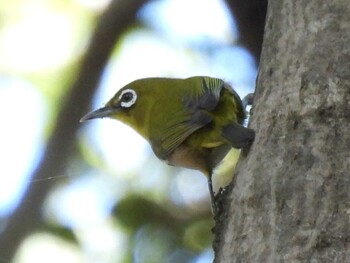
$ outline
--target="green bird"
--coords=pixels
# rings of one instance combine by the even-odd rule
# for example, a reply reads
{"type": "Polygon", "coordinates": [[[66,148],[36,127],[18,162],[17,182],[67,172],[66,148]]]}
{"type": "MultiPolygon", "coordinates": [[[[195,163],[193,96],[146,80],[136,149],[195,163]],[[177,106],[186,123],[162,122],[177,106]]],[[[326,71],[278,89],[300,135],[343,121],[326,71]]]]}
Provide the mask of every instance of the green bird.
{"type": "Polygon", "coordinates": [[[128,84],[118,91],[110,101],[103,107],[89,113],[82,118],[81,122],[92,119],[107,117],[118,120],[130,126],[149,142],[156,156],[170,165],[198,170],[207,176],[213,211],[215,215],[215,197],[212,184],[212,175],[214,170],[232,147],[240,149],[251,144],[254,139],[255,134],[253,130],[242,126],[246,116],[245,109],[237,93],[226,83],[221,79],[202,76],[197,76],[185,79],[155,78],[147,78],[134,81],[128,84]]]}

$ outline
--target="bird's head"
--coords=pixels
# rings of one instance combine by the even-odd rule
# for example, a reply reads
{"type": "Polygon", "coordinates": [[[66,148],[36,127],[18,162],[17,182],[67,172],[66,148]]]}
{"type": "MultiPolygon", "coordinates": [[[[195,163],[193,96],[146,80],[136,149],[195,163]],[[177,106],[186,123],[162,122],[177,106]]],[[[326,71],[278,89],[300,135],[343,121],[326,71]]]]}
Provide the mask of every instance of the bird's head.
{"type": "Polygon", "coordinates": [[[109,118],[116,119],[130,126],[140,133],[141,135],[146,136],[145,131],[147,117],[146,116],[155,101],[155,94],[157,89],[155,83],[156,83],[155,79],[142,79],[131,82],[122,88],[107,102],[105,106],[99,109],[92,111],[81,118],[80,122],[84,122],[88,120],[99,118],[109,118]]]}

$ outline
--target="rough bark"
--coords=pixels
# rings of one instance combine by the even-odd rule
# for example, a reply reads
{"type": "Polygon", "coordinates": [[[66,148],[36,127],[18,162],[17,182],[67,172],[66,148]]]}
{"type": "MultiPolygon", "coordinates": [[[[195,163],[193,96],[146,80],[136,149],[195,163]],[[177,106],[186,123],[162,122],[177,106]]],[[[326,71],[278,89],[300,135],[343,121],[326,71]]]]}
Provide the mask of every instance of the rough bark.
{"type": "Polygon", "coordinates": [[[215,248],[216,253],[215,262],[350,262],[350,113],[350,0],[327,1],[319,0],[270,0],[268,9],[260,68],[252,117],[250,126],[256,130],[256,139],[246,156],[242,158],[238,165],[234,184],[227,196],[226,209],[217,222],[215,248]]]}
{"type": "MultiPolygon", "coordinates": [[[[83,60],[79,74],[69,93],[62,102],[62,107],[57,119],[55,128],[45,150],[45,155],[38,168],[34,173],[33,180],[39,180],[42,178],[60,176],[65,173],[68,159],[73,156],[72,152],[76,151],[76,133],[80,126],[79,120],[88,109],[102,72],[116,41],[135,20],[136,14],[142,5],[148,1],[144,0],[131,1],[125,0],[114,0],[103,14],[96,28],[86,55],[83,60]]],[[[43,203],[48,194],[57,181],[53,180],[48,180],[35,184],[31,184],[24,196],[23,201],[13,215],[9,218],[7,226],[0,236],[0,261],[9,262],[21,242],[25,236],[40,228],[43,224],[41,212],[43,203]]]]}

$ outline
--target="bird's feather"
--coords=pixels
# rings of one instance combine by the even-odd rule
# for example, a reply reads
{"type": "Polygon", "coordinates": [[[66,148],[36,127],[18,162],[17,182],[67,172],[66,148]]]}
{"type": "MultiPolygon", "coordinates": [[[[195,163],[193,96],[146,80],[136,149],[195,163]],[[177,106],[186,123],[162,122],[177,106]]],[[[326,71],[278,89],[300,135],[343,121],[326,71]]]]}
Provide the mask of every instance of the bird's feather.
{"type": "Polygon", "coordinates": [[[212,117],[208,113],[216,108],[220,98],[220,92],[224,85],[223,80],[205,77],[200,78],[201,83],[198,89],[190,90],[188,96],[181,98],[182,103],[181,108],[174,112],[172,116],[164,123],[163,127],[158,127],[162,130],[156,141],[154,139],[152,144],[153,150],[158,157],[159,158],[164,160],[168,158],[170,154],[192,134],[199,129],[207,125],[213,121],[212,117]]]}
{"type": "Polygon", "coordinates": [[[230,142],[233,147],[239,149],[243,148],[248,145],[251,144],[254,139],[255,134],[253,130],[236,123],[231,123],[222,129],[222,136],[226,138],[230,142]]]}

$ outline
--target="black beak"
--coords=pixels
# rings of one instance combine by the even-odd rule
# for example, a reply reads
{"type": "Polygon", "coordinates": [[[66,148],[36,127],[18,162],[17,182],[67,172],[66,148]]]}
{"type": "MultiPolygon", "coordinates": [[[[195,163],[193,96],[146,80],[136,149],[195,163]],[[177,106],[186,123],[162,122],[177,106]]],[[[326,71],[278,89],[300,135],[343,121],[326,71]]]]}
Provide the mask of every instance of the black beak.
{"type": "Polygon", "coordinates": [[[109,106],[105,106],[105,107],[99,109],[91,112],[87,114],[80,119],[80,122],[85,122],[85,121],[97,118],[102,118],[107,117],[114,113],[117,109],[109,106]]]}

